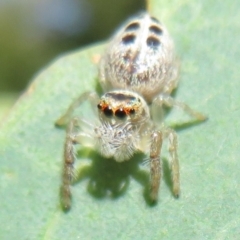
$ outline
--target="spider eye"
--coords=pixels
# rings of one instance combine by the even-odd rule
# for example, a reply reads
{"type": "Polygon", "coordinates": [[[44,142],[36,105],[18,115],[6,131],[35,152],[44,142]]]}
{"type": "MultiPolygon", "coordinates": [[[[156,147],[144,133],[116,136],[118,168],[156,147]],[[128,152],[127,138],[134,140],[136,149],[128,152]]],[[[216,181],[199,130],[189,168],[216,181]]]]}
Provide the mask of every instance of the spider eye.
{"type": "Polygon", "coordinates": [[[132,115],[135,114],[135,109],[130,109],[129,113],[132,115]]]}
{"type": "Polygon", "coordinates": [[[104,116],[111,117],[113,115],[113,111],[112,111],[111,107],[107,106],[108,107],[104,108],[103,113],[106,115],[104,116]]]}
{"type": "Polygon", "coordinates": [[[117,110],[116,109],[115,116],[121,119],[124,119],[126,116],[126,112],[121,108],[117,110]]]}
{"type": "Polygon", "coordinates": [[[97,107],[100,111],[102,108],[101,104],[98,104],[97,107]]]}

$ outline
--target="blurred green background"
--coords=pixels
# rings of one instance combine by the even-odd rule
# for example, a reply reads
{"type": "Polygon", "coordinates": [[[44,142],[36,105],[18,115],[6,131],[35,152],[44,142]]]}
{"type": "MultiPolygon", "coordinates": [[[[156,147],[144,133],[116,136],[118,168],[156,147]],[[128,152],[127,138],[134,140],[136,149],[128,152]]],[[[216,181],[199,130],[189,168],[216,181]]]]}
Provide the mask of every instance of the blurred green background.
{"type": "Polygon", "coordinates": [[[145,7],[145,0],[66,0],[0,0],[0,100],[0,120],[6,115],[8,111],[36,73],[60,54],[70,51],[101,40],[107,39],[118,25],[128,16],[145,7]]]}

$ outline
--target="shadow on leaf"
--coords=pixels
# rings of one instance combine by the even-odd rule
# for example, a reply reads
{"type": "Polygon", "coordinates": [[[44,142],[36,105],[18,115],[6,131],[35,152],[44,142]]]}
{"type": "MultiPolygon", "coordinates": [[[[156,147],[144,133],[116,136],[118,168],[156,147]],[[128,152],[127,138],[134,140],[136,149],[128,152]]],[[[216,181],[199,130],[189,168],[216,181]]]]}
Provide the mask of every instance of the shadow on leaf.
{"type": "MultiPolygon", "coordinates": [[[[151,207],[155,206],[158,202],[153,202],[150,197],[150,165],[146,166],[143,170],[143,160],[146,156],[144,154],[140,153],[135,154],[129,161],[121,162],[120,163],[111,158],[110,159],[106,159],[96,152],[91,150],[87,151],[85,147],[84,149],[78,151],[78,158],[86,158],[91,160],[89,165],[81,166],[76,170],[75,179],[73,184],[75,185],[85,180],[88,180],[87,189],[90,195],[97,199],[109,198],[113,199],[113,200],[123,196],[126,192],[130,184],[131,179],[133,179],[141,185],[143,189],[143,196],[147,205],[151,207]]],[[[171,171],[169,167],[166,159],[162,159],[163,171],[163,178],[160,180],[165,182],[172,193],[171,171]]],[[[161,189],[158,190],[161,192],[161,189]]]]}
{"type": "Polygon", "coordinates": [[[86,149],[78,151],[78,157],[81,158],[88,157],[86,158],[92,159],[90,165],[80,167],[77,171],[74,183],[75,184],[87,179],[88,179],[88,183],[87,188],[88,192],[95,198],[100,199],[107,197],[114,199],[118,198],[124,195],[130,183],[130,179],[133,178],[142,185],[144,189],[148,189],[149,176],[148,172],[140,168],[142,160],[145,156],[142,154],[135,154],[133,158],[129,161],[121,162],[122,163],[117,162],[113,159],[107,159],[103,157],[95,151],[88,151],[86,156],[86,149]]]}

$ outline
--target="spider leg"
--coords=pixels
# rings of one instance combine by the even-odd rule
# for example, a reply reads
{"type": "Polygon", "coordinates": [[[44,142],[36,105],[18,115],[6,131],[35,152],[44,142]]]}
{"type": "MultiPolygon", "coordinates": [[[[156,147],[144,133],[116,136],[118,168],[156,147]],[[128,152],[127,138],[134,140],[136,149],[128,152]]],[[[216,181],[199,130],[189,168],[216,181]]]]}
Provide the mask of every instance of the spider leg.
{"type": "Polygon", "coordinates": [[[173,191],[173,193],[175,197],[179,197],[180,191],[180,180],[179,165],[179,161],[177,151],[178,143],[177,139],[177,135],[175,131],[173,129],[169,128],[165,128],[164,131],[164,135],[165,133],[167,138],[168,137],[169,142],[169,146],[170,162],[172,173],[173,191]]]}
{"type": "Polygon", "coordinates": [[[97,94],[94,92],[83,92],[78,98],[74,100],[67,110],[55,123],[56,126],[62,126],[67,125],[71,118],[75,109],[80,106],[83,102],[88,101],[91,103],[93,109],[96,109],[96,106],[99,98],[97,94]]]}
{"type": "Polygon", "coordinates": [[[150,177],[151,175],[150,184],[150,196],[153,201],[156,201],[158,197],[158,192],[160,184],[161,176],[161,165],[160,156],[162,145],[162,133],[159,131],[154,131],[151,135],[150,155],[150,177]]]}
{"type": "Polygon", "coordinates": [[[163,111],[162,106],[165,105],[169,107],[176,107],[180,108],[189,115],[194,118],[195,118],[200,121],[204,121],[208,118],[206,116],[201,113],[198,112],[189,107],[188,105],[182,102],[178,101],[177,101],[169,95],[167,94],[159,94],[154,100],[152,104],[152,109],[154,116],[158,113],[158,116],[160,113],[161,117],[161,120],[163,120],[163,111]]]}
{"type": "Polygon", "coordinates": [[[66,138],[64,148],[64,159],[63,166],[62,181],[60,190],[61,200],[62,207],[66,210],[70,209],[71,203],[71,193],[70,186],[74,176],[74,165],[75,159],[74,146],[73,146],[76,141],[76,128],[78,125],[78,120],[79,119],[75,118],[70,121],[70,122],[67,128],[66,134],[66,138]]]}

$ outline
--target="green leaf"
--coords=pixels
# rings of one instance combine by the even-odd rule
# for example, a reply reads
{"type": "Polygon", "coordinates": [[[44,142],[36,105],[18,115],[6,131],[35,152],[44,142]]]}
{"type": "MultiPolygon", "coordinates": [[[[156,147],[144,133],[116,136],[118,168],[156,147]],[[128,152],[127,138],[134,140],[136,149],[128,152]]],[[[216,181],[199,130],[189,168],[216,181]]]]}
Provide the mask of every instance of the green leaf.
{"type": "Polygon", "coordinates": [[[7,114],[10,108],[16,100],[17,98],[17,94],[9,92],[0,92],[0,121],[1,123],[7,114]]]}
{"type": "MultiPolygon", "coordinates": [[[[0,218],[0,239],[49,239],[53,240],[68,239],[209,239],[237,239],[240,233],[239,183],[240,155],[239,137],[240,133],[240,96],[239,92],[240,86],[239,75],[240,36],[239,25],[240,17],[238,0],[220,2],[211,0],[193,1],[161,1],[154,0],[151,5],[152,13],[166,24],[174,38],[181,65],[180,85],[176,94],[176,98],[187,103],[193,108],[202,112],[209,117],[207,122],[190,127],[178,128],[180,165],[181,169],[181,195],[179,199],[172,197],[170,175],[166,161],[168,154],[164,151],[164,176],[161,186],[159,203],[152,207],[147,196],[148,166],[142,166],[140,162],[143,156],[139,155],[132,161],[120,164],[102,158],[88,149],[81,149],[78,155],[80,167],[79,179],[72,188],[73,194],[72,208],[67,214],[61,210],[58,196],[61,177],[63,145],[66,131],[54,127],[54,122],[67,108],[74,98],[84,91],[96,89],[97,67],[93,61],[102,51],[102,46],[93,47],[64,56],[60,58],[39,74],[15,106],[1,127],[0,136],[0,178],[1,213],[0,218]]],[[[179,110],[172,109],[165,122],[181,124],[185,116],[179,110]]],[[[88,112],[87,104],[80,111],[88,112]]]]}

